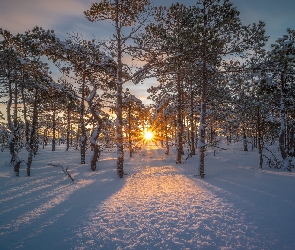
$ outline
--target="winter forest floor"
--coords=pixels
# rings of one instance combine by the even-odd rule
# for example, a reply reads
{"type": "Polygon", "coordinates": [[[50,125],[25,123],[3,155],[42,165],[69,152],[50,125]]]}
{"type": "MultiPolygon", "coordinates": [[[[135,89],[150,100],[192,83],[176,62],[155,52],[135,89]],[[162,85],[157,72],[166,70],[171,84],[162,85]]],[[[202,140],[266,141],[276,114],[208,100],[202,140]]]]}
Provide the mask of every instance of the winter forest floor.
{"type": "MultiPolygon", "coordinates": [[[[122,179],[118,178],[116,172],[116,157],[115,150],[102,152],[97,171],[91,172],[89,165],[79,165],[79,151],[72,150],[66,153],[63,146],[59,146],[56,152],[51,152],[49,146],[40,152],[34,159],[31,171],[31,177],[26,177],[26,168],[22,166],[19,177],[15,176],[12,168],[6,163],[9,159],[7,151],[0,152],[0,249],[165,249],[295,249],[295,240],[293,234],[295,230],[295,174],[265,167],[257,170],[258,156],[256,151],[243,152],[236,146],[228,147],[214,155],[212,149],[207,151],[205,170],[206,175],[204,179],[194,176],[197,172],[197,156],[188,159],[186,163],[179,165],[175,164],[175,154],[165,155],[163,149],[151,144],[145,147],[131,159],[126,152],[125,167],[126,176],[122,179]],[[48,164],[63,164],[75,179],[74,183],[63,173],[61,168],[48,164]]],[[[88,163],[91,152],[88,152],[88,163]]]]}

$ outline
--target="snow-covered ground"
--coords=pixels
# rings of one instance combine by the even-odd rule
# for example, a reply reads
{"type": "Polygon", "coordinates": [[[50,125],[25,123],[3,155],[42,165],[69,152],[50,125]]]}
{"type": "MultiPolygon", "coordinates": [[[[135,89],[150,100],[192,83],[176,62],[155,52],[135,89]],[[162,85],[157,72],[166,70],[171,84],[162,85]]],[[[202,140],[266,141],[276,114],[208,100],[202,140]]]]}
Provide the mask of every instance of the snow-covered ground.
{"type": "Polygon", "coordinates": [[[0,153],[0,249],[162,249],[295,249],[295,239],[293,235],[295,231],[295,174],[267,168],[261,170],[257,169],[258,157],[257,152],[245,152],[231,147],[217,152],[216,157],[210,149],[206,158],[205,179],[193,176],[197,173],[197,157],[189,158],[186,163],[179,165],[175,164],[175,154],[165,156],[164,150],[154,145],[148,145],[131,159],[126,152],[125,168],[126,176],[120,180],[116,173],[116,151],[104,151],[99,161],[97,171],[92,172],[89,165],[79,165],[79,152],[74,150],[65,153],[64,146],[57,147],[57,152],[51,152],[49,147],[41,151],[34,159],[31,171],[31,177],[27,177],[25,166],[21,168],[19,178],[14,175],[13,168],[6,163],[9,159],[7,150],[0,153]],[[74,183],[65,175],[60,167],[55,167],[48,164],[61,164],[68,168],[69,173],[75,178],[74,183]]]}

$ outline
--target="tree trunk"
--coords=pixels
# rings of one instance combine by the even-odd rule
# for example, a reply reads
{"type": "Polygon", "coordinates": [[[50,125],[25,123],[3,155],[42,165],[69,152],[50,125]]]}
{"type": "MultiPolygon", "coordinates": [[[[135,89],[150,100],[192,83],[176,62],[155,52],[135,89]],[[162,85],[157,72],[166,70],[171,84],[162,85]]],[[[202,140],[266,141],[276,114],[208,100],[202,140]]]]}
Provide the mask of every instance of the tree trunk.
{"type": "Polygon", "coordinates": [[[119,1],[117,0],[115,1],[116,5],[116,18],[115,22],[117,37],[116,36],[117,42],[117,89],[116,116],[116,122],[117,156],[117,172],[119,177],[122,178],[124,175],[124,171],[123,167],[124,161],[123,138],[123,128],[122,107],[122,75],[123,71],[122,56],[122,49],[121,28],[121,24],[119,18],[120,8],[119,1]]]}
{"type": "Polygon", "coordinates": [[[73,133],[72,124],[70,125],[71,127],[70,132],[71,130],[70,139],[70,145],[73,146],[73,133]]]}
{"type": "Polygon", "coordinates": [[[42,146],[43,150],[45,148],[45,144],[46,138],[45,140],[46,136],[46,129],[44,129],[43,132],[43,144],[42,142],[43,148],[42,146]]]}
{"type": "Polygon", "coordinates": [[[183,141],[182,139],[183,135],[183,131],[182,112],[182,88],[181,84],[180,73],[178,73],[177,76],[177,155],[176,162],[177,164],[181,164],[182,163],[183,147],[183,141]]]}
{"type": "Polygon", "coordinates": [[[27,164],[27,176],[30,176],[30,168],[32,163],[34,152],[35,145],[36,141],[36,135],[37,123],[38,111],[37,107],[38,93],[38,89],[36,89],[35,92],[34,104],[33,109],[33,113],[32,126],[30,135],[29,146],[29,152],[27,164]]]}
{"type": "Polygon", "coordinates": [[[52,125],[52,151],[55,151],[56,143],[56,111],[55,104],[53,104],[53,110],[52,125]]]}
{"type": "Polygon", "coordinates": [[[29,122],[27,116],[27,108],[25,100],[24,87],[25,82],[24,75],[23,75],[22,79],[21,92],[23,104],[23,116],[25,123],[25,133],[26,143],[26,147],[28,147],[29,143],[29,128],[30,130],[29,122]]]}
{"type": "Polygon", "coordinates": [[[15,133],[13,125],[11,119],[11,109],[13,97],[12,84],[12,82],[10,78],[10,74],[8,74],[8,82],[9,98],[7,102],[7,106],[6,110],[7,116],[7,120],[8,126],[10,130],[9,146],[11,158],[10,162],[13,163],[15,160],[15,133]]]}
{"type": "Polygon", "coordinates": [[[91,146],[93,150],[93,154],[91,160],[91,170],[94,171],[95,171],[97,166],[96,167],[96,162],[98,161],[100,154],[100,147],[97,143],[97,139],[98,139],[100,133],[101,127],[99,124],[96,129],[93,132],[90,138],[90,140],[91,146]]]}
{"type": "Polygon", "coordinates": [[[82,85],[82,94],[81,98],[82,98],[81,102],[80,111],[80,125],[81,133],[80,146],[81,164],[85,164],[86,162],[85,157],[86,159],[86,145],[87,139],[85,123],[84,118],[84,114],[85,106],[84,102],[85,98],[85,74],[83,74],[82,85]]]}
{"type": "MultiPolygon", "coordinates": [[[[97,123],[97,125],[92,134],[91,135],[90,140],[91,146],[93,150],[93,154],[91,160],[91,170],[94,171],[96,170],[96,164],[99,158],[100,154],[100,147],[97,142],[98,138],[102,128],[102,120],[96,112],[94,106],[92,105],[92,101],[95,95],[96,94],[94,94],[91,99],[87,98],[88,105],[92,115],[97,123]]],[[[96,93],[96,89],[94,86],[93,92],[96,93]]]]}
{"type": "Polygon", "coordinates": [[[263,143],[262,139],[261,124],[260,113],[260,109],[258,106],[257,115],[257,140],[259,155],[259,168],[262,168],[263,162],[263,143]]]}
{"type": "Polygon", "coordinates": [[[71,114],[70,103],[68,103],[67,112],[67,125],[66,140],[66,151],[68,151],[70,146],[70,127],[71,129],[70,118],[71,114]]]}
{"type": "Polygon", "coordinates": [[[129,150],[129,154],[131,158],[132,156],[132,145],[131,130],[131,102],[130,104],[131,100],[129,98],[128,111],[128,138],[129,150]]]}
{"type": "Polygon", "coordinates": [[[168,125],[167,118],[164,114],[165,124],[165,133],[166,149],[165,154],[167,154],[167,156],[170,152],[169,142],[168,129],[168,125]]]}
{"type": "Polygon", "coordinates": [[[199,167],[199,175],[202,177],[200,178],[204,178],[204,166],[206,146],[205,145],[205,138],[206,120],[206,105],[204,97],[203,100],[201,103],[200,121],[199,134],[199,141],[198,145],[200,158],[199,167]]]}
{"type": "Polygon", "coordinates": [[[291,164],[292,158],[288,153],[286,147],[286,112],[285,107],[286,97],[285,80],[285,76],[282,72],[281,77],[281,95],[280,115],[281,123],[279,137],[279,147],[283,162],[283,168],[289,171],[291,171],[291,164]]]}
{"type": "Polygon", "coordinates": [[[243,132],[243,147],[244,151],[248,151],[248,146],[246,132],[246,131],[244,127],[242,128],[243,132]]]}
{"type": "MultiPolygon", "coordinates": [[[[18,87],[16,82],[15,80],[14,98],[13,116],[13,128],[12,130],[13,132],[11,148],[12,153],[12,157],[11,161],[15,161],[16,155],[17,154],[19,149],[17,143],[18,145],[19,135],[18,116],[18,87]]],[[[17,163],[19,161],[16,161],[16,165],[17,163]]]]}
{"type": "MultiPolygon", "coordinates": [[[[199,174],[203,179],[205,174],[204,172],[205,162],[205,155],[206,147],[205,143],[206,123],[206,107],[207,91],[208,77],[207,72],[206,45],[206,41],[203,41],[203,48],[204,46],[203,57],[202,81],[201,96],[201,109],[200,114],[199,135],[199,143],[198,143],[200,160],[199,165],[199,174]]],[[[206,20],[204,17],[204,23],[206,27],[206,20]]]]}

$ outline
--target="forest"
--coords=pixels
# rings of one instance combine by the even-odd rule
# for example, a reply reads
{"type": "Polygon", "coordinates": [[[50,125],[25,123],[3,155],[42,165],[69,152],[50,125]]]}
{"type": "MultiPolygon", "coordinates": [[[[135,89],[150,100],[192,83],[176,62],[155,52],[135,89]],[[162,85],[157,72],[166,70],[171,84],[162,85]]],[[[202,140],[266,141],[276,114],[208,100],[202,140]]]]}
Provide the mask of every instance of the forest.
{"type": "Polygon", "coordinates": [[[0,28],[0,102],[7,110],[0,112],[0,150],[10,152],[10,164],[18,176],[20,163],[25,163],[27,175],[31,176],[31,165],[40,148],[49,147],[55,152],[56,145],[65,144],[68,151],[71,147],[80,151],[80,164],[88,164],[93,171],[100,167],[98,160],[103,149],[116,148],[117,159],[114,165],[120,178],[124,177],[124,159],[140,149],[145,140],[144,134],[148,131],[154,134],[152,139],[165,149],[165,154],[169,154],[171,147],[176,149],[176,163],[181,164],[189,157],[197,154],[196,172],[203,178],[205,173],[205,158],[208,147],[219,148],[220,138],[225,138],[228,144],[239,141],[243,143],[243,151],[257,149],[259,155],[259,168],[270,167],[291,171],[293,167],[292,160],[295,155],[295,111],[295,84],[295,30],[288,29],[268,48],[268,37],[265,33],[264,21],[245,26],[240,19],[238,10],[230,0],[201,0],[191,7],[176,3],[168,7],[153,7],[149,0],[126,1],[120,0],[101,0],[83,13],[90,22],[102,23],[108,22],[114,35],[104,40],[99,38],[88,40],[78,33],[73,33],[65,40],[58,38],[54,31],[37,26],[21,34],[15,34],[0,28]],[[123,85],[127,83],[142,84],[149,78],[156,79],[158,84],[148,89],[151,105],[146,105],[123,85]],[[85,161],[86,150],[93,152],[89,163],[85,161]],[[27,151],[27,159],[21,158],[18,153],[23,150],[27,151]],[[272,151],[273,145],[278,145],[279,157],[272,151]]]}

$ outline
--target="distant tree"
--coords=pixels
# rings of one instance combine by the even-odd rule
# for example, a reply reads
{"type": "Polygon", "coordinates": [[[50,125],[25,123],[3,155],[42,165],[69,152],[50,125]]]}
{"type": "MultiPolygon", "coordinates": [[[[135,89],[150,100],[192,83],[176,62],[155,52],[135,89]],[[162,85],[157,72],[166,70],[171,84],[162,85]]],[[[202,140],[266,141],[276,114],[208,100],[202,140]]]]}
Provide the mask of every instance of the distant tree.
{"type": "Polygon", "coordinates": [[[148,26],[144,38],[143,44],[148,43],[152,47],[148,49],[150,53],[149,57],[151,57],[158,52],[158,62],[155,66],[154,73],[160,83],[165,83],[165,87],[168,91],[176,94],[174,101],[176,112],[177,110],[177,137],[176,144],[177,150],[176,163],[182,163],[182,156],[184,153],[183,147],[184,141],[184,126],[183,122],[185,118],[185,101],[184,99],[186,86],[186,75],[192,64],[193,64],[190,57],[190,49],[193,36],[192,37],[193,26],[196,24],[192,18],[191,8],[178,3],[172,5],[168,8],[164,7],[159,7],[154,9],[154,17],[155,21],[148,26]]]}
{"type": "Polygon", "coordinates": [[[42,93],[50,93],[55,85],[51,77],[47,63],[43,63],[40,59],[41,56],[36,49],[34,41],[27,31],[25,34],[18,34],[14,36],[5,30],[1,30],[1,33],[4,39],[1,43],[3,47],[3,55],[2,53],[3,64],[0,64],[5,68],[0,72],[4,72],[3,78],[4,77],[8,86],[7,115],[8,125],[12,132],[11,137],[11,147],[12,161],[15,161],[15,170],[18,175],[21,160],[18,155],[19,147],[14,146],[21,142],[21,129],[25,131],[25,145],[28,152],[27,171],[27,175],[30,176],[30,169],[33,157],[37,153],[38,145],[38,135],[37,131],[38,127],[39,109],[40,98],[42,93]],[[14,103],[13,114],[13,126],[11,119],[10,110],[12,103],[12,99],[14,103]],[[20,120],[21,112],[22,111],[24,123],[24,127],[20,120]],[[9,61],[5,53],[9,52],[9,61]],[[13,65],[12,62],[13,57],[15,61],[13,65]],[[21,108],[19,104],[22,104],[21,108]]]}
{"type": "MultiPolygon", "coordinates": [[[[52,60],[64,75],[70,79],[74,79],[76,83],[79,87],[75,97],[80,99],[80,114],[79,129],[81,136],[80,142],[81,164],[85,164],[85,159],[87,140],[86,115],[89,123],[91,120],[91,116],[95,119],[99,119],[96,121],[99,127],[102,123],[100,116],[93,112],[92,106],[93,105],[87,102],[94,100],[94,98],[97,94],[96,91],[101,90],[105,92],[114,87],[117,66],[111,57],[105,55],[105,53],[100,50],[101,46],[96,40],[88,41],[78,34],[74,34],[68,39],[64,41],[56,38],[53,31],[44,31],[41,27],[37,27],[32,30],[31,35],[38,38],[41,42],[39,45],[40,53],[42,53],[52,60]],[[89,110],[87,112],[87,107],[86,103],[88,103],[89,110]]],[[[95,166],[91,166],[92,170],[95,170],[95,166]]],[[[98,148],[97,144],[94,148],[94,150],[98,148]]],[[[96,155],[98,156],[97,152],[95,151],[96,155]]]]}
{"type": "Polygon", "coordinates": [[[127,144],[129,149],[129,156],[132,157],[133,149],[133,144],[136,144],[139,140],[140,136],[139,132],[140,124],[140,113],[142,110],[143,106],[142,101],[130,93],[129,89],[125,89],[127,90],[123,93],[122,105],[123,117],[123,123],[125,128],[124,131],[127,136],[128,140],[127,144]]]}
{"type": "Polygon", "coordinates": [[[6,108],[7,125],[10,132],[9,145],[11,157],[11,164],[20,164],[17,159],[17,153],[20,148],[19,144],[21,139],[18,137],[20,130],[18,116],[19,88],[19,75],[21,67],[21,63],[19,55],[15,50],[13,45],[10,40],[13,39],[13,35],[8,31],[0,29],[0,33],[3,37],[3,39],[0,43],[0,62],[2,83],[4,85],[4,89],[7,107],[6,108]],[[13,115],[10,113],[13,105],[13,115]]]}
{"type": "Polygon", "coordinates": [[[156,133],[158,138],[163,141],[163,143],[166,148],[165,154],[170,154],[170,144],[172,143],[172,139],[175,139],[174,133],[177,116],[175,105],[175,99],[173,94],[174,89],[172,87],[175,85],[171,82],[163,84],[159,84],[158,86],[149,88],[148,91],[150,94],[148,98],[154,102],[154,114],[152,122],[152,130],[156,133]]]}

